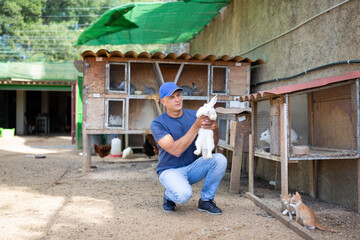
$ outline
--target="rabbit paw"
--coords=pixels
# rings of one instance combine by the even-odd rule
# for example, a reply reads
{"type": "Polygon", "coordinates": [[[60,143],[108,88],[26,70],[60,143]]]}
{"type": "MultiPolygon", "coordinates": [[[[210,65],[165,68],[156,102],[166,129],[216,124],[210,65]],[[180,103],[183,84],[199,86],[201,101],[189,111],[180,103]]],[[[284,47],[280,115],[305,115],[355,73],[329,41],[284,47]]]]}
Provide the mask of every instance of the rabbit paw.
{"type": "Polygon", "coordinates": [[[194,151],[195,156],[196,155],[199,155],[200,153],[200,149],[199,151],[198,149],[194,151]]]}

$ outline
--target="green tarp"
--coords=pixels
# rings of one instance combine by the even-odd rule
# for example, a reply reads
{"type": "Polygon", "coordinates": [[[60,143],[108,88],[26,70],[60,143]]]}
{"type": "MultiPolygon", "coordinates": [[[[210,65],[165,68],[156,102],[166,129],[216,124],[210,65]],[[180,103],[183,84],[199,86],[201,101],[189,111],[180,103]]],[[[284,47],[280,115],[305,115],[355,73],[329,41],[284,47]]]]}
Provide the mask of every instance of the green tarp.
{"type": "Polygon", "coordinates": [[[19,80],[23,79],[35,81],[76,81],[77,76],[82,76],[82,73],[78,72],[75,67],[73,62],[52,63],[36,62],[31,63],[15,62],[9,62],[5,63],[0,63],[0,79],[19,79],[19,80]]]}
{"type": "Polygon", "coordinates": [[[129,4],[111,9],[106,12],[86,29],[82,32],[77,41],[76,45],[110,45],[133,44],[163,44],[187,42],[194,38],[214,17],[218,15],[220,9],[226,6],[232,0],[188,0],[186,1],[181,1],[165,3],[139,3],[129,4]]]}

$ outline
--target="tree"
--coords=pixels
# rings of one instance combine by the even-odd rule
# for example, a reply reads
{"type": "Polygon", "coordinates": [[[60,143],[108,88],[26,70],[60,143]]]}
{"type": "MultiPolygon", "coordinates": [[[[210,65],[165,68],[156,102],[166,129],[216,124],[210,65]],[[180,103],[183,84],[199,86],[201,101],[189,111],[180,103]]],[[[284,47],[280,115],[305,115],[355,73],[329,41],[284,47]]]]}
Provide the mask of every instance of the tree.
{"type": "MultiPolygon", "coordinates": [[[[111,8],[138,1],[132,0],[79,0],[75,1],[63,0],[1,0],[0,17],[0,61],[72,61],[76,59],[80,59],[80,54],[85,50],[91,50],[96,52],[98,49],[105,48],[110,50],[117,50],[124,51],[133,50],[138,52],[157,49],[163,51],[167,47],[162,45],[149,46],[137,45],[101,46],[92,47],[86,46],[73,46],[82,30],[86,28],[106,11],[111,8]]],[[[159,2],[159,0],[142,0],[142,2],[159,2]]],[[[165,2],[170,0],[161,0],[165,2]]]]}
{"type": "Polygon", "coordinates": [[[9,57],[21,56],[21,51],[23,47],[23,42],[19,41],[19,37],[21,36],[21,29],[25,29],[29,26],[41,23],[41,8],[43,0],[36,0],[32,1],[22,0],[3,0],[2,5],[0,9],[0,39],[1,51],[0,60],[3,60],[9,57]]]}

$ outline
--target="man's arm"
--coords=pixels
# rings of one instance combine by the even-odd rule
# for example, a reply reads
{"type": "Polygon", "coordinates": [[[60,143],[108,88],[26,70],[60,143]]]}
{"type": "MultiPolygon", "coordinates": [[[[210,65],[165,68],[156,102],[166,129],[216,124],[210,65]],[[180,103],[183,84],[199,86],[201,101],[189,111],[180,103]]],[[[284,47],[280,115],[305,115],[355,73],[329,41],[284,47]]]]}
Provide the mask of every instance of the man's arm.
{"type": "Polygon", "coordinates": [[[212,121],[215,123],[213,123],[213,127],[212,129],[214,133],[214,146],[215,144],[214,150],[216,149],[219,139],[219,129],[218,125],[216,121],[212,121]]]}
{"type": "Polygon", "coordinates": [[[174,156],[179,157],[180,157],[182,153],[188,149],[188,148],[192,143],[196,137],[200,128],[203,127],[209,128],[209,123],[205,120],[209,118],[205,116],[200,116],[202,117],[197,118],[195,122],[184,136],[175,141],[174,141],[173,137],[169,134],[160,139],[157,143],[167,152],[174,156]]]}

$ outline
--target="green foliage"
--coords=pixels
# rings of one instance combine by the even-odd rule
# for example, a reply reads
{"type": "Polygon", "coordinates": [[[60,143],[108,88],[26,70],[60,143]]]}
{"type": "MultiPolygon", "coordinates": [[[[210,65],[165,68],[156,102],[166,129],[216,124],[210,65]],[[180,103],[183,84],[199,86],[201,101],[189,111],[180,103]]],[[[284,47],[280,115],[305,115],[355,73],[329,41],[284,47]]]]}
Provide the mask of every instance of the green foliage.
{"type": "MultiPolygon", "coordinates": [[[[99,17],[106,11],[111,8],[129,3],[138,2],[133,0],[61,0],[0,0],[0,62],[17,61],[71,61],[77,59],[81,59],[80,54],[85,50],[89,50],[96,51],[103,48],[110,50],[119,50],[125,52],[131,50],[139,52],[154,49],[166,49],[166,46],[144,46],[140,45],[112,46],[99,46],[95,47],[81,46],[73,47],[80,33],[99,17]]],[[[162,0],[143,0],[140,2],[158,2],[162,0]]]]}

